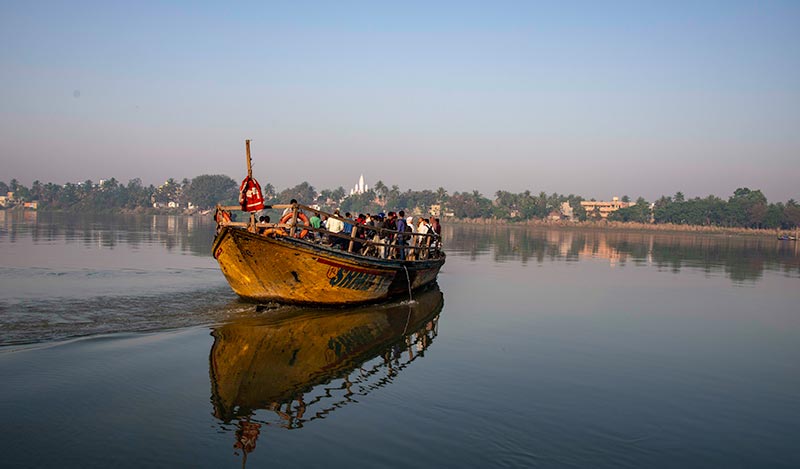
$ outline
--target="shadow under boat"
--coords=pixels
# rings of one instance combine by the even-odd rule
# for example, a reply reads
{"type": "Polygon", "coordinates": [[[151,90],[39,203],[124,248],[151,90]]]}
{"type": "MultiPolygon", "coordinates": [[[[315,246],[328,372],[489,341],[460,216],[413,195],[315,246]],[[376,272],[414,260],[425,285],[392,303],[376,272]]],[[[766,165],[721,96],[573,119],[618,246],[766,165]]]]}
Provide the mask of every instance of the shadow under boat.
{"type": "Polygon", "coordinates": [[[262,317],[242,319],[216,327],[212,332],[214,342],[210,354],[210,378],[214,414],[224,425],[237,421],[237,447],[248,453],[253,450],[262,425],[296,428],[324,416],[352,400],[350,396],[366,394],[391,382],[394,376],[424,353],[438,334],[438,318],[445,302],[438,285],[434,285],[416,293],[412,302],[401,301],[343,309],[305,309],[291,308],[262,317]]]}

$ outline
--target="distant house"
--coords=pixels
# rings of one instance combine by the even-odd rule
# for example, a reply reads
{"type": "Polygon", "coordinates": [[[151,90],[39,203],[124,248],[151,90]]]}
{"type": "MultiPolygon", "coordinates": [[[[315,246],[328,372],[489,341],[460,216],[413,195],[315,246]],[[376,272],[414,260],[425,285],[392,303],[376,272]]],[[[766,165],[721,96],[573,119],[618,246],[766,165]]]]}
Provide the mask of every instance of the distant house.
{"type": "Polygon", "coordinates": [[[23,208],[25,209],[34,210],[38,210],[38,201],[33,201],[29,202],[24,202],[23,204],[23,208]]]}
{"type": "Polygon", "coordinates": [[[599,213],[599,215],[602,219],[606,219],[610,213],[612,213],[622,208],[626,208],[635,205],[633,202],[621,202],[618,197],[613,197],[611,201],[580,201],[581,205],[586,211],[588,216],[594,212],[599,213]]]}
{"type": "Polygon", "coordinates": [[[7,207],[13,205],[14,201],[15,201],[14,192],[12,191],[8,191],[5,196],[0,196],[0,206],[5,207],[7,207]]]}
{"type": "Polygon", "coordinates": [[[562,218],[562,213],[558,210],[553,209],[548,215],[547,219],[551,221],[560,221],[562,218]]]}
{"type": "Polygon", "coordinates": [[[434,204],[430,206],[430,214],[434,217],[439,217],[441,213],[441,205],[439,204],[434,204]]]}
{"type": "Polygon", "coordinates": [[[574,221],[574,211],[569,202],[562,202],[560,206],[560,211],[562,218],[570,221],[574,221]]]}
{"type": "Polygon", "coordinates": [[[179,208],[179,204],[178,202],[170,201],[167,203],[167,207],[170,208],[179,208]]]}

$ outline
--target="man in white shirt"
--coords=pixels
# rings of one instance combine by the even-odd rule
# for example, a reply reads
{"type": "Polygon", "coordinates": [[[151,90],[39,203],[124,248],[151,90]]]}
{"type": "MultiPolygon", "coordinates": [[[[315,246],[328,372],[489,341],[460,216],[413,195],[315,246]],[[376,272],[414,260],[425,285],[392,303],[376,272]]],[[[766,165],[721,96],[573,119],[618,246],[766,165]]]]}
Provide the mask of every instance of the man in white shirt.
{"type": "MultiPolygon", "coordinates": [[[[344,228],[344,223],[340,220],[336,218],[330,217],[327,220],[327,230],[331,233],[341,233],[344,228]]],[[[332,245],[336,246],[340,246],[344,243],[343,239],[335,236],[331,236],[330,239],[332,245]]],[[[335,217],[340,217],[340,212],[337,208],[334,213],[335,217]]]]}

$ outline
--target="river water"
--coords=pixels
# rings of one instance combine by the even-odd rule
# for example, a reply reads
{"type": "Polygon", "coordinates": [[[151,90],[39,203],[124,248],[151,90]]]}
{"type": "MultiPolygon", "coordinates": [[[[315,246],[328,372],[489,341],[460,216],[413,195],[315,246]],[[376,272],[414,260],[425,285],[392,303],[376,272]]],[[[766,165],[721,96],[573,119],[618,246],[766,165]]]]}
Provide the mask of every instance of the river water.
{"type": "Polygon", "coordinates": [[[796,243],[706,235],[631,233],[495,226],[445,225],[443,243],[449,256],[435,287],[392,302],[351,309],[275,308],[260,310],[232,294],[210,253],[214,225],[203,217],[96,216],[0,211],[0,447],[3,467],[175,467],[410,467],[800,467],[800,252],[796,243]]]}

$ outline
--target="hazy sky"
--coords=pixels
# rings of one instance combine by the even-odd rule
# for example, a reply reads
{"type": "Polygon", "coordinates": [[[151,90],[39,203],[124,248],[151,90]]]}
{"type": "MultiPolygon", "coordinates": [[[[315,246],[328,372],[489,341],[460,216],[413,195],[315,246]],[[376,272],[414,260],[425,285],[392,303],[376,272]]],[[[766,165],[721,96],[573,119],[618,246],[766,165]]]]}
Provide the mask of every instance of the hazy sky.
{"type": "Polygon", "coordinates": [[[761,188],[771,201],[800,197],[800,1],[522,2],[449,2],[238,2],[231,5],[196,3],[3,1],[0,7],[0,180],[64,182],[115,177],[124,183],[137,176],[147,183],[220,172],[239,180],[245,175],[244,139],[253,139],[254,174],[262,184],[269,182],[281,189],[306,180],[318,189],[353,186],[362,171],[370,185],[379,180],[408,189],[444,187],[452,192],[478,190],[489,196],[497,190],[572,193],[598,198],[627,194],[651,199],[681,190],[688,196],[729,195],[738,187],[761,188]]]}

